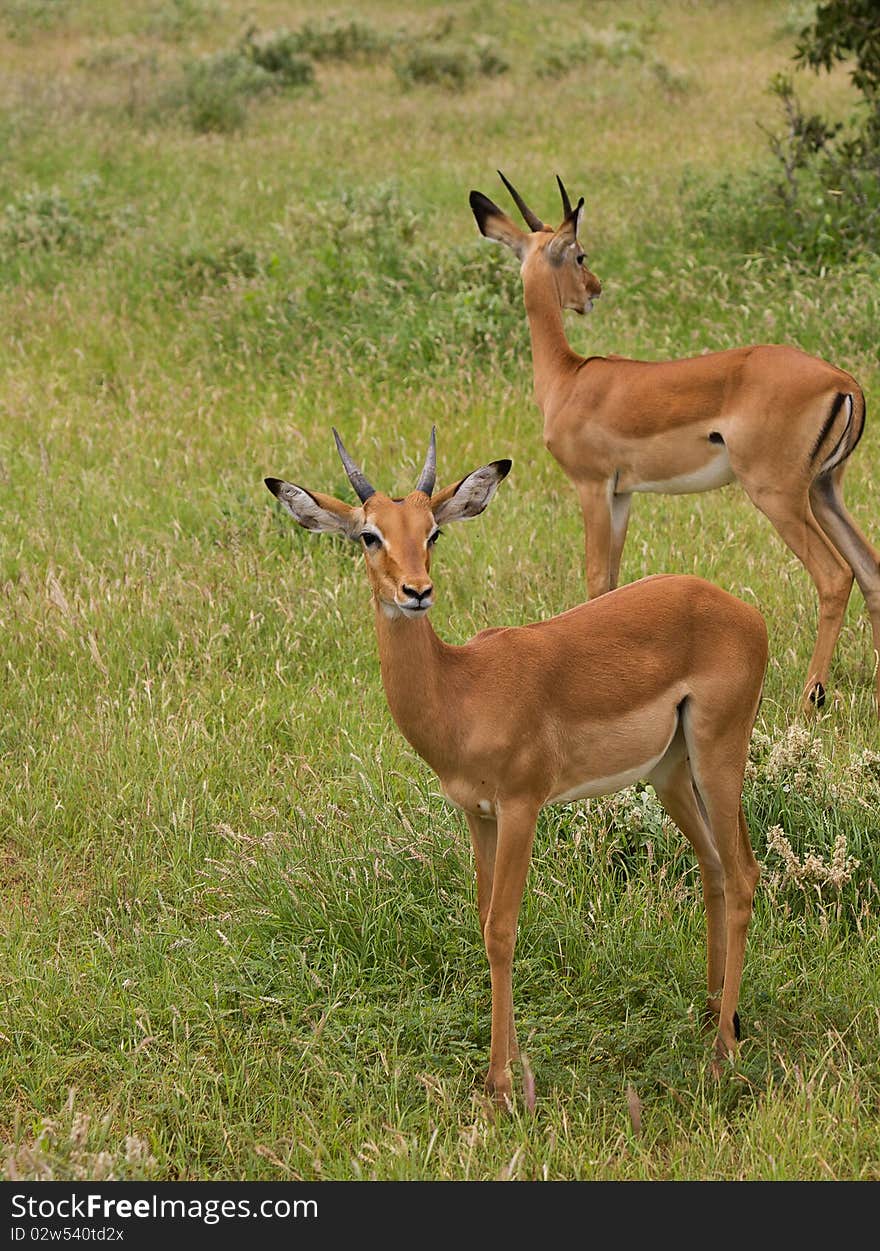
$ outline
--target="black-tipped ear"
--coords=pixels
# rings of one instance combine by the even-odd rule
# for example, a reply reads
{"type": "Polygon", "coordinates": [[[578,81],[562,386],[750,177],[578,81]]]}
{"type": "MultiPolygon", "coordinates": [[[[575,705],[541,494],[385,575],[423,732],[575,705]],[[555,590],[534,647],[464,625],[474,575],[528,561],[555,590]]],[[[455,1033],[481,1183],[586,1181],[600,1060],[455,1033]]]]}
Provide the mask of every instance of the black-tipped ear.
{"type": "Polygon", "coordinates": [[[435,520],[438,524],[469,519],[478,515],[488,506],[500,482],[509,474],[512,462],[508,459],[502,459],[488,464],[474,471],[458,482],[447,487],[432,497],[431,505],[435,520]]]}
{"type": "Polygon", "coordinates": [[[273,478],[265,478],[264,482],[283,508],[301,525],[308,530],[343,534],[353,540],[361,528],[363,515],[360,509],[321,493],[314,493],[291,483],[273,478]]]}
{"type": "Polygon", "coordinates": [[[485,195],[476,190],[471,190],[469,194],[469,203],[481,233],[486,234],[485,224],[490,216],[504,217],[505,215],[501,209],[485,195]]]}

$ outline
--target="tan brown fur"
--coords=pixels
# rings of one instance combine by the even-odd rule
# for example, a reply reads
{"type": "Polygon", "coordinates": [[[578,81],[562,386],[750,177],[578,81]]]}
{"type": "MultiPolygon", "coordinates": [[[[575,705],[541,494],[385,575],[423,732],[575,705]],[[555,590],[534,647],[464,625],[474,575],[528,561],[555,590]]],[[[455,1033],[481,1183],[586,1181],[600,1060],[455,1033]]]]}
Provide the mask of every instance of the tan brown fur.
{"type": "MultiPolygon", "coordinates": [[[[756,345],[670,361],[650,362],[615,356],[585,358],[572,350],[563,331],[563,309],[586,313],[602,290],[598,279],[576,260],[583,255],[577,234],[581,214],[568,214],[558,230],[523,231],[483,194],[471,192],[471,205],[482,234],[511,248],[519,258],[532,347],[534,394],[544,419],[543,442],[577,489],[584,523],[586,580],[590,597],[601,596],[617,585],[632,496],[634,492],[686,493],[712,489],[736,480],[804,565],[820,597],[818,631],[802,695],[805,708],[823,705],[831,661],[855,576],[864,595],[872,624],[874,651],[880,656],[880,569],[877,554],[844,507],[841,485],[846,460],[860,438],[865,416],[864,394],[851,374],[795,348],[781,345],[756,345]]],[[[880,666],[875,693],[880,710],[880,666]]]]}
{"type": "Polygon", "coordinates": [[[397,502],[375,491],[357,508],[271,478],[266,483],[295,518],[321,529],[313,501],[324,501],[324,527],[363,541],[362,534],[382,533],[382,545],[364,549],[365,563],[373,597],[382,679],[390,711],[405,737],[435,772],[448,799],[466,813],[474,847],[480,920],[492,979],[492,1037],[487,1086],[502,1105],[512,1099],[511,1064],[519,1055],[513,1021],[512,966],[518,917],[539,809],[572,791],[607,794],[644,776],[696,851],[702,876],[707,916],[707,1001],[716,1027],[716,1064],[732,1053],[746,935],[758,873],[741,808],[743,776],[767,660],[767,631],[758,611],[709,583],[691,576],[652,576],[542,622],[483,631],[460,647],[439,640],[426,615],[433,600],[430,540],[438,523],[473,517],[484,509],[511,463],[499,460],[431,496],[418,491],[397,502]]]}

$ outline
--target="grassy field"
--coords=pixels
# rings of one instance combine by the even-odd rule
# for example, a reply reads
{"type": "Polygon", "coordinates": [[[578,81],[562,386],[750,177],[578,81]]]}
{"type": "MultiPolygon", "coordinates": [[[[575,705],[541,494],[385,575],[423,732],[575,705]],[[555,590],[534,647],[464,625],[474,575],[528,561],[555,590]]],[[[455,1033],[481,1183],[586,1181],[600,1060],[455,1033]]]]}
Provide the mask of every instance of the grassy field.
{"type": "MultiPolygon", "coordinates": [[[[799,563],[735,486],[706,496],[636,498],[621,576],[696,571],[763,609],[772,654],[744,798],[762,874],[745,962],[738,1063],[716,1083],[702,1031],[704,920],[695,859],[647,789],[542,813],[520,928],[514,995],[539,1094],[535,1117],[488,1118],[480,1095],[489,1041],[489,976],[478,927],[468,831],[393,724],[382,693],[362,557],[343,543],[306,534],[280,515],[261,482],[267,473],[349,497],[329,430],[333,423],[379,487],[410,488],[436,422],[441,482],[503,455],[515,463],[489,514],[445,537],[437,557],[436,631],[456,643],[485,626],[537,620],[583,600],[581,521],[572,490],[541,442],[516,262],[480,238],[466,201],[472,186],[503,202],[500,166],[542,216],[558,214],[555,173],[588,202],[583,238],[606,293],[592,317],[565,323],[577,350],[661,358],[757,341],[793,342],[853,370],[868,392],[868,428],[846,478],[850,508],[878,544],[880,262],[869,256],[834,269],[796,265],[774,246],[744,246],[749,171],[768,168],[769,76],[789,67],[796,31],[811,7],[763,0],[526,4],[358,3],[345,40],[312,26],[311,55],[267,70],[257,54],[280,26],[301,32],[315,5],[223,0],[9,0],[0,13],[0,744],[3,832],[0,848],[0,1155],[7,1177],[209,1179],[880,1179],[880,732],[872,706],[874,656],[863,602],[854,592],[822,716],[803,721],[797,703],[816,631],[816,593],[799,563]]],[[[854,101],[845,71],[800,84],[808,103],[844,118],[854,101]]]]}

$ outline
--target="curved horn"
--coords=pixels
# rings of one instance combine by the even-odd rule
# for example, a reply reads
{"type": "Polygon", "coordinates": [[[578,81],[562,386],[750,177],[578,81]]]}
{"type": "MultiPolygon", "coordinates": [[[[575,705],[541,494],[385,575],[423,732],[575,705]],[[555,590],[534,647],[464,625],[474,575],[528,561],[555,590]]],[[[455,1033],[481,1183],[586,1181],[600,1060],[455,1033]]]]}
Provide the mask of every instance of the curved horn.
{"type": "Polygon", "coordinates": [[[559,175],[557,173],[556,177],[561,195],[565,217],[567,218],[572,215],[572,208],[567,191],[559,175]]]}
{"type": "Polygon", "coordinates": [[[348,454],[335,427],[331,427],[339,455],[351,483],[362,504],[375,493],[375,488],[371,485],[362,472],[348,454]]]}
{"type": "Polygon", "coordinates": [[[433,492],[436,474],[436,430],[433,426],[424,466],[415,489],[430,497],[433,492]]]}
{"type": "Polygon", "coordinates": [[[524,219],[532,231],[541,231],[545,229],[544,223],[531,211],[511,184],[506,178],[500,170],[497,170],[499,176],[509,192],[524,219]]]}

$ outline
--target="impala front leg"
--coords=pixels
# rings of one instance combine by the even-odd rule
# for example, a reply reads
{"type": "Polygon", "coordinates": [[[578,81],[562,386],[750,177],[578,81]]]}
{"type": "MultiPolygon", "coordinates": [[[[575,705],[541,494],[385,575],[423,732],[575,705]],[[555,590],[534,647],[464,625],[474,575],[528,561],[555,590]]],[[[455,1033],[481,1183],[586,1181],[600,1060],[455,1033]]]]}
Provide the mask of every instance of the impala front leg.
{"type": "MultiPolygon", "coordinates": [[[[613,589],[616,579],[612,572],[612,551],[613,533],[612,516],[613,480],[590,480],[575,483],[582,509],[585,537],[586,580],[589,598],[593,599],[613,589]]],[[[625,517],[622,527],[625,535],[625,517]]]]}
{"type": "MultiPolygon", "coordinates": [[[[477,885],[477,899],[481,933],[485,938],[485,927],[491,901],[493,885],[497,842],[497,823],[494,817],[486,818],[468,813],[467,818],[471,834],[475,862],[477,885]]],[[[519,1050],[511,1004],[509,1028],[509,1050],[511,1063],[519,1060],[519,1050]]]]}
{"type": "Polygon", "coordinates": [[[513,1022],[512,969],[519,912],[529,866],[536,822],[540,804],[527,800],[505,801],[500,807],[491,898],[483,930],[486,952],[490,967],[492,994],[492,1014],[490,1060],[486,1081],[486,1089],[501,1107],[508,1107],[512,1101],[511,1063],[516,1057],[516,1040],[513,1022]]]}

